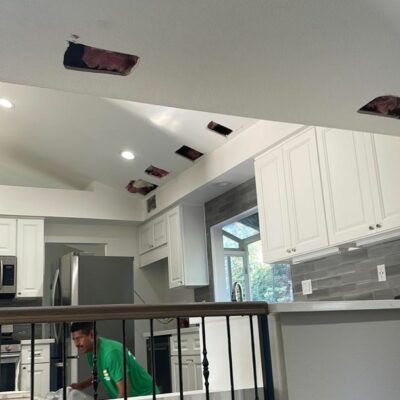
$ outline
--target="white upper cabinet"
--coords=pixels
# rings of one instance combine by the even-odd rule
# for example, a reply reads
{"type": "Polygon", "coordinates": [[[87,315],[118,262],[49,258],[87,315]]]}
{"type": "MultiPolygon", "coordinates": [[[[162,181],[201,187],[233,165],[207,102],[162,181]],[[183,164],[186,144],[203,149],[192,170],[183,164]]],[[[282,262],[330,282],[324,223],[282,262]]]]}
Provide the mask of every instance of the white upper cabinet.
{"type": "Polygon", "coordinates": [[[283,146],[286,184],[287,188],[289,217],[290,224],[292,248],[291,250],[294,255],[311,251],[327,246],[328,242],[320,174],[317,148],[315,128],[312,128],[291,140],[283,146]]]}
{"type": "Polygon", "coordinates": [[[165,214],[153,220],[148,222],[139,228],[139,250],[140,254],[147,252],[167,243],[166,221],[165,214]]]}
{"type": "Polygon", "coordinates": [[[257,159],[255,163],[256,188],[257,192],[258,207],[262,245],[263,257],[264,262],[272,261],[286,258],[289,256],[291,245],[289,220],[287,202],[285,179],[283,161],[283,152],[282,148],[278,148],[257,159]]]}
{"type": "Polygon", "coordinates": [[[43,293],[44,261],[44,221],[40,219],[17,219],[17,297],[41,297],[43,293]]]}
{"type": "Polygon", "coordinates": [[[375,169],[370,171],[370,175],[377,180],[372,180],[373,184],[373,194],[376,216],[375,225],[377,233],[388,230],[400,227],[400,187],[399,183],[400,169],[400,138],[395,136],[373,134],[371,137],[371,144],[372,150],[370,166],[375,169]]]}
{"type": "Polygon", "coordinates": [[[0,255],[11,256],[16,256],[16,225],[17,223],[15,219],[0,218],[0,255]]]}
{"type": "Polygon", "coordinates": [[[296,255],[316,250],[328,245],[322,193],[315,133],[315,129],[311,128],[277,148],[258,158],[255,163],[257,195],[259,209],[260,225],[264,262],[272,262],[286,259],[296,255]]]}
{"type": "Polygon", "coordinates": [[[195,205],[180,205],[167,212],[168,250],[168,260],[169,282],[170,288],[181,286],[203,286],[208,285],[208,266],[206,252],[206,239],[205,224],[204,207],[195,205]]]}
{"type": "Polygon", "coordinates": [[[368,160],[368,148],[371,134],[361,132],[357,132],[334,129],[318,128],[318,145],[325,202],[328,232],[330,244],[339,244],[370,235],[375,232],[375,216],[372,198],[373,185],[369,171],[368,160]]]}

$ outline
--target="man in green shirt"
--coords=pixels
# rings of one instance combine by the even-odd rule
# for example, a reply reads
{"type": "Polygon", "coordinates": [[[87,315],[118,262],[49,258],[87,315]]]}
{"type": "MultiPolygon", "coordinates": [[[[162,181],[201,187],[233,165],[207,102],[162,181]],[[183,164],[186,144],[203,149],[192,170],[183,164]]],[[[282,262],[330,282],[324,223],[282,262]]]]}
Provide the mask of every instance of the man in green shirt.
{"type": "MultiPolygon", "coordinates": [[[[124,379],[123,356],[123,345],[119,342],[102,337],[97,337],[97,369],[99,378],[106,390],[110,398],[124,398],[124,379]]],[[[126,352],[126,369],[128,397],[148,395],[152,394],[152,378],[140,364],[128,349],[126,352]]],[[[93,345],[94,339],[93,324],[90,322],[77,322],[71,324],[71,329],[72,339],[79,351],[86,354],[90,366],[93,367],[93,345]]],[[[92,375],[86,379],[80,382],[71,384],[71,388],[81,390],[92,385],[92,375]]],[[[155,393],[159,393],[157,387],[155,393]]]]}

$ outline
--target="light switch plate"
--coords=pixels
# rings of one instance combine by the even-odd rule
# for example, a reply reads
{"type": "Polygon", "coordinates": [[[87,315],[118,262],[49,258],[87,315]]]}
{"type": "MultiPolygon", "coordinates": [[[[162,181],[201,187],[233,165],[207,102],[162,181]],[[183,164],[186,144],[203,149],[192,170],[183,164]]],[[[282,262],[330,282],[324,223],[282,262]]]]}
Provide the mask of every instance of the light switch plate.
{"type": "Polygon", "coordinates": [[[300,283],[302,283],[302,289],[303,295],[307,295],[312,294],[312,281],[310,280],[304,280],[300,283]]]}
{"type": "Polygon", "coordinates": [[[386,281],[386,275],[385,264],[379,264],[381,265],[377,265],[377,269],[378,281],[379,281],[381,282],[386,281]]]}

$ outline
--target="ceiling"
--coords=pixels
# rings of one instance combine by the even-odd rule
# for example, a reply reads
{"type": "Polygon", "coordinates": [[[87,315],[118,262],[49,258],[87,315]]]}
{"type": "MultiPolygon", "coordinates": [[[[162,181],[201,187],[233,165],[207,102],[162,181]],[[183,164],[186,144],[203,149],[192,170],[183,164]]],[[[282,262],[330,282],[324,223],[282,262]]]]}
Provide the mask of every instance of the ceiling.
{"type": "Polygon", "coordinates": [[[158,185],[163,185],[182,171],[192,166],[193,162],[174,153],[183,145],[187,145],[200,151],[207,155],[243,130],[255,123],[252,119],[150,105],[122,100],[116,100],[34,87],[2,83],[0,87],[0,95],[11,100],[16,107],[12,109],[0,109],[0,184],[72,188],[83,188],[93,181],[97,181],[123,191],[130,180],[142,179],[158,185]],[[235,130],[227,138],[206,128],[211,119],[235,130]],[[170,174],[162,179],[145,174],[145,169],[151,165],[167,170],[170,174]],[[121,158],[119,153],[127,148],[136,155],[134,160],[128,161],[121,158]]]}
{"type": "MultiPolygon", "coordinates": [[[[103,0],[1,0],[0,5],[0,83],[0,96],[15,96],[16,109],[0,113],[1,152],[7,150],[10,160],[2,171],[12,170],[16,161],[26,169],[13,179],[21,182],[30,176],[40,184],[80,187],[95,179],[120,189],[131,179],[145,178],[144,169],[151,164],[172,171],[164,182],[190,166],[191,162],[174,155],[174,151],[184,143],[207,153],[230,140],[206,130],[204,125],[217,116],[187,111],[194,110],[252,118],[217,117],[236,130],[231,136],[260,119],[398,134],[400,121],[356,113],[357,109],[375,97],[387,94],[400,95],[398,68],[400,64],[400,3],[396,0],[354,0],[350,1],[312,0],[167,0],[121,0],[114,2],[103,0]],[[79,72],[64,69],[62,63],[63,53],[72,34],[79,36],[78,42],[97,47],[139,55],[139,63],[128,77],[79,72]],[[117,153],[126,145],[139,155],[133,163],[122,163],[117,153]],[[34,178],[29,173],[34,165],[37,172],[34,178]]],[[[3,183],[9,174],[3,173],[3,183]]]]}

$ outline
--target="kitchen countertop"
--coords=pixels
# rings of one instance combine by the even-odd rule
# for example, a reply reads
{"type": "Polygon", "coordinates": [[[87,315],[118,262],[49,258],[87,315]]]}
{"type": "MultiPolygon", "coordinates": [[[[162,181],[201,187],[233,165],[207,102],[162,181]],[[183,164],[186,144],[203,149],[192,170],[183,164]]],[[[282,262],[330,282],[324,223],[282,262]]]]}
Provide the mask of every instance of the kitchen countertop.
{"type": "MultiPolygon", "coordinates": [[[[168,330],[154,331],[154,336],[171,335],[177,334],[177,330],[175,329],[172,329],[168,330]]],[[[199,329],[199,327],[197,326],[191,326],[187,328],[181,328],[181,334],[188,333],[198,333],[199,329]]],[[[142,334],[146,338],[150,337],[150,332],[146,332],[142,334]]]]}
{"type": "Polygon", "coordinates": [[[5,392],[0,392],[0,399],[29,399],[30,397],[30,392],[28,391],[7,391],[5,392]]]}
{"type": "MultiPolygon", "coordinates": [[[[36,345],[45,344],[50,344],[55,342],[55,339],[35,339],[35,343],[36,345]]],[[[21,340],[21,345],[25,345],[29,344],[29,345],[31,344],[31,340],[29,339],[24,339],[26,340],[21,340]]]]}
{"type": "Polygon", "coordinates": [[[375,310],[391,310],[400,309],[400,300],[360,300],[356,301],[326,301],[304,302],[299,302],[276,304],[269,305],[269,310],[271,314],[286,313],[322,312],[343,311],[352,311],[375,310]]]}

